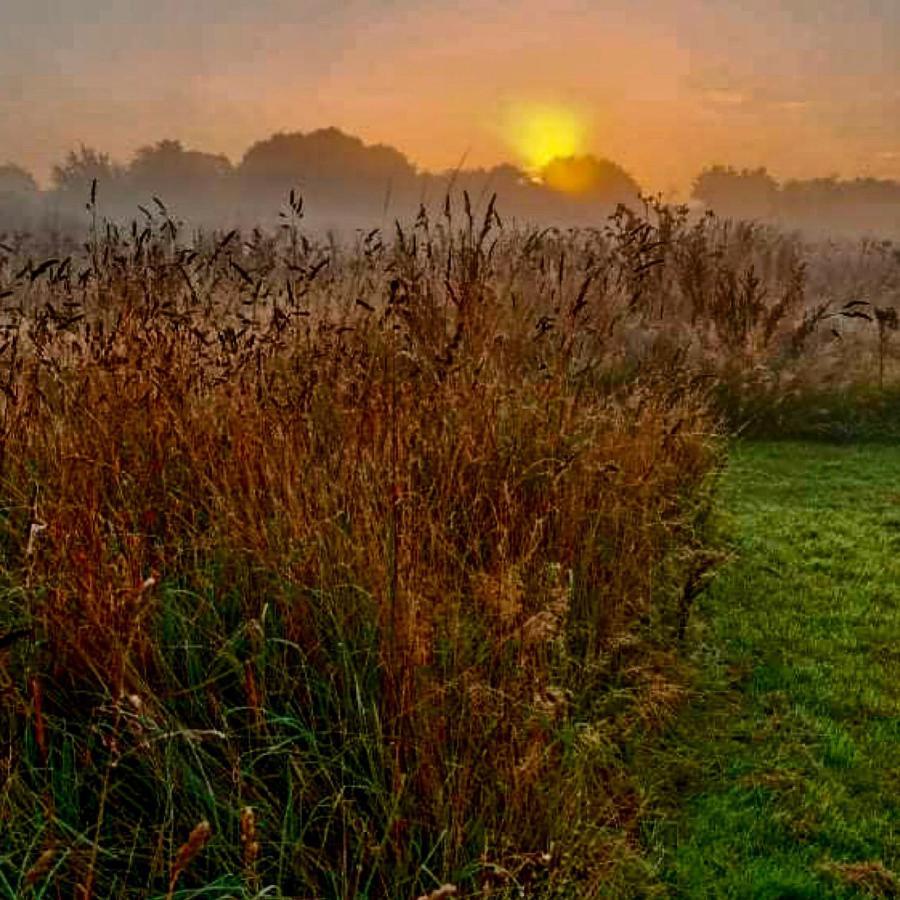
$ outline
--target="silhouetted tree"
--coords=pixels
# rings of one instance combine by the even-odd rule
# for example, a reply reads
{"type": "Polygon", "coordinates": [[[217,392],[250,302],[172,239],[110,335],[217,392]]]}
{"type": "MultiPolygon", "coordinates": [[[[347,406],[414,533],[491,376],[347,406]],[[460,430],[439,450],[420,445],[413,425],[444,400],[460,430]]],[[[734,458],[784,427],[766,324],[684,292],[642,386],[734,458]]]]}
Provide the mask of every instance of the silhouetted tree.
{"type": "Polygon", "coordinates": [[[33,218],[38,209],[40,195],[37,183],[32,175],[22,167],[12,164],[0,165],[0,230],[13,230],[29,228],[33,225],[33,218]]]}
{"type": "Polygon", "coordinates": [[[633,204],[640,196],[640,186],[621,166],[607,159],[598,159],[591,154],[553,159],[540,170],[540,179],[548,187],[577,199],[614,206],[619,203],[633,204]]]}
{"type": "Polygon", "coordinates": [[[474,209],[477,213],[489,200],[495,192],[503,210],[511,213],[519,209],[533,192],[534,184],[524,171],[510,164],[501,164],[488,169],[483,168],[473,169],[449,170],[439,174],[424,174],[419,177],[423,187],[422,196],[442,208],[444,197],[449,193],[460,197],[465,190],[469,195],[474,209]]]}
{"type": "Polygon", "coordinates": [[[0,196],[34,196],[38,191],[38,185],[32,174],[20,166],[13,164],[0,165],[0,196]]]}
{"type": "Polygon", "coordinates": [[[151,146],[146,146],[139,149],[128,169],[128,176],[134,186],[149,191],[161,191],[168,187],[177,190],[215,183],[228,176],[233,168],[226,156],[185,149],[179,140],[162,140],[151,146]]]}
{"type": "Polygon", "coordinates": [[[113,162],[107,154],[82,145],[78,151],[70,151],[62,164],[53,166],[52,179],[55,190],[63,194],[75,194],[82,200],[89,194],[92,182],[96,179],[99,185],[107,188],[119,186],[124,179],[125,171],[121,166],[113,162]]]}
{"type": "Polygon", "coordinates": [[[763,167],[753,170],[745,169],[738,171],[731,167],[716,165],[704,170],[696,179],[693,186],[693,197],[721,216],[746,219],[762,219],[777,215],[779,188],[777,181],[763,167]]]}
{"type": "Polygon", "coordinates": [[[458,195],[464,190],[469,193],[475,213],[482,211],[491,195],[497,193],[497,207],[503,218],[531,224],[552,224],[561,226],[597,224],[619,203],[633,206],[640,196],[640,186],[621,167],[612,162],[586,156],[554,160],[536,177],[510,164],[501,164],[489,169],[451,171],[438,175],[423,177],[427,184],[426,194],[433,201],[442,199],[448,190],[458,195]]]}
{"type": "Polygon", "coordinates": [[[870,178],[845,181],[833,177],[805,180],[791,180],[782,187],[780,208],[784,221],[794,226],[820,233],[828,231],[897,233],[900,229],[900,186],[897,182],[870,178]]]}
{"type": "Polygon", "coordinates": [[[393,195],[402,195],[408,200],[415,192],[416,170],[404,155],[393,148],[382,145],[366,145],[358,138],[347,135],[334,127],[308,133],[279,134],[253,145],[246,153],[237,170],[238,178],[247,193],[270,205],[274,197],[281,197],[292,187],[298,187],[313,208],[318,204],[342,209],[375,210],[393,195]]]}
{"type": "Polygon", "coordinates": [[[149,196],[156,196],[179,211],[197,219],[213,221],[224,212],[223,206],[228,200],[229,179],[233,170],[227,157],[184,148],[179,140],[162,140],[153,145],[140,148],[136,153],[127,171],[128,187],[145,202],[149,196]]]}

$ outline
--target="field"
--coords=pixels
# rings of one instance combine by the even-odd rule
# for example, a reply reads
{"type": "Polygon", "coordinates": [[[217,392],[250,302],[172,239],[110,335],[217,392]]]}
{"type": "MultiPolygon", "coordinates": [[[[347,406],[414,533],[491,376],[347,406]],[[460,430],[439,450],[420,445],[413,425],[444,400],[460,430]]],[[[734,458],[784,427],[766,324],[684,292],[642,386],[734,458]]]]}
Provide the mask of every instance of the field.
{"type": "Polygon", "coordinates": [[[11,897],[374,897],[655,895],[820,896],[815,891],[894,890],[896,812],[873,785],[890,782],[896,729],[890,541],[893,451],[806,444],[738,444],[732,438],[776,434],[860,441],[897,434],[896,296],[900,256],[887,242],[817,246],[757,225],[727,223],[649,202],[640,214],[621,209],[600,228],[569,232],[506,227],[492,199],[475,205],[466,194],[390,233],[361,233],[349,244],[304,233],[300,198],[291,194],[278,230],[187,235],[161,202],[128,228],[105,223],[92,194],[86,242],[12,234],[1,241],[0,408],[0,892],[11,897]]]}

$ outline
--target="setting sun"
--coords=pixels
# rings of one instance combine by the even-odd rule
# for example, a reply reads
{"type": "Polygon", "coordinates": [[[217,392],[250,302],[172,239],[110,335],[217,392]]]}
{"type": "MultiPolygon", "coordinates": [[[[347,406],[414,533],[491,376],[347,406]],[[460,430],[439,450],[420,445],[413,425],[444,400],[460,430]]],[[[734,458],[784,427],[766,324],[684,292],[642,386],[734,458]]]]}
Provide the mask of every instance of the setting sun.
{"type": "Polygon", "coordinates": [[[532,172],[538,172],[552,160],[563,157],[569,157],[583,152],[586,138],[586,128],[582,118],[574,110],[548,105],[529,105],[516,106],[510,113],[507,126],[507,140],[532,172]]]}

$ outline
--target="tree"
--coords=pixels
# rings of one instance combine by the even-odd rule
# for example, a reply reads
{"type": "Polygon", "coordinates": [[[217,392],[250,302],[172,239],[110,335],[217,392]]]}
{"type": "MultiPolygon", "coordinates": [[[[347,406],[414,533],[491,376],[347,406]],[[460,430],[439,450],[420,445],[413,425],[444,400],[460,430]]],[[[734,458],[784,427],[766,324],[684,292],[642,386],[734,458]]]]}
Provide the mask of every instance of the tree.
{"type": "Polygon", "coordinates": [[[866,178],[844,181],[832,177],[789,181],[783,187],[781,200],[782,212],[790,223],[818,233],[833,232],[859,232],[896,234],[900,221],[900,184],[894,181],[866,178]]]}
{"type": "Polygon", "coordinates": [[[185,149],[180,141],[165,139],[153,145],[140,148],[136,153],[126,173],[132,185],[139,190],[164,195],[196,190],[212,186],[229,175],[233,168],[226,156],[185,149]]]}
{"type": "Polygon", "coordinates": [[[13,164],[0,165],[0,196],[13,197],[23,196],[28,197],[34,196],[38,191],[38,185],[32,174],[20,166],[13,164]]]}
{"type": "Polygon", "coordinates": [[[402,153],[386,145],[370,145],[335,128],[327,128],[307,133],[277,134],[250,147],[236,170],[236,181],[240,191],[242,215],[254,218],[276,211],[293,188],[299,190],[314,221],[347,227],[351,224],[363,227],[388,217],[413,215],[421,187],[415,169],[402,153]]]}
{"type": "Polygon", "coordinates": [[[245,155],[239,168],[241,176],[266,180],[292,181],[300,178],[313,179],[347,179],[383,182],[388,179],[410,177],[415,174],[414,168],[402,153],[385,145],[367,146],[359,139],[332,127],[308,133],[277,134],[252,146],[245,155]]]}
{"type": "Polygon", "coordinates": [[[693,186],[693,197],[721,216],[748,219],[762,219],[777,215],[780,186],[764,167],[753,170],[745,169],[738,171],[731,167],[715,165],[704,170],[696,179],[693,186]]]}
{"type": "Polygon", "coordinates": [[[53,166],[52,179],[55,190],[65,195],[76,195],[79,200],[89,196],[93,181],[104,187],[113,187],[121,184],[124,176],[124,169],[110,159],[109,155],[83,145],[76,151],[70,151],[62,164],[53,166]]]}
{"type": "Polygon", "coordinates": [[[0,166],[0,230],[27,228],[33,224],[32,218],[39,208],[40,195],[37,183],[30,173],[18,165],[8,164],[0,166]]]}
{"type": "Polygon", "coordinates": [[[640,186],[621,166],[607,159],[599,159],[590,154],[553,159],[542,168],[539,174],[544,185],[571,197],[609,204],[632,203],[640,196],[640,186]]]}

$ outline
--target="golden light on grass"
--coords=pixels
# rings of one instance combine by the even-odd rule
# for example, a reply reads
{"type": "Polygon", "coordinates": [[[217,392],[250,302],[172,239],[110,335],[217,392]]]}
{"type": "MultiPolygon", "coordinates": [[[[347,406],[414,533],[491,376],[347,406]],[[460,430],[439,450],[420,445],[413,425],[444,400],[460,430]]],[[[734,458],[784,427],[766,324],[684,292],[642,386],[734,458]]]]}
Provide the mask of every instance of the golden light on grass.
{"type": "Polygon", "coordinates": [[[574,156],[584,151],[587,129],[583,117],[573,109],[547,104],[520,104],[510,110],[505,127],[505,137],[532,173],[536,174],[554,159],[574,156]]]}

